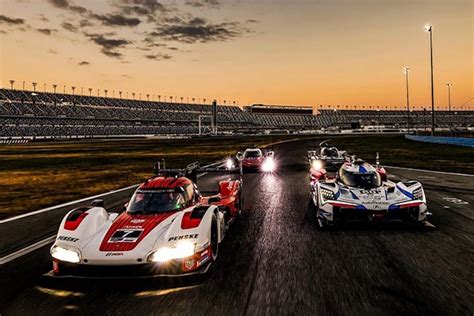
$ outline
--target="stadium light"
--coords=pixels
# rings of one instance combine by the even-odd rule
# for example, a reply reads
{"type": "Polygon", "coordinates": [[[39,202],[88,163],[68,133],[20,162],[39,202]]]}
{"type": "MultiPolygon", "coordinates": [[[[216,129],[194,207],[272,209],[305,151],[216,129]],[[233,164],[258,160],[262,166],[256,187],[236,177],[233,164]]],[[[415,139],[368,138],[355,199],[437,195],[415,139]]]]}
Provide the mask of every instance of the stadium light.
{"type": "Polygon", "coordinates": [[[132,96],[133,100],[135,100],[135,93],[133,91],[132,96]]]}
{"type": "Polygon", "coordinates": [[[195,101],[195,98],[194,97],[192,99],[194,105],[195,101]]]}
{"type": "Polygon", "coordinates": [[[93,89],[92,88],[88,88],[89,92],[89,96],[91,97],[92,95],[92,91],[93,89]]]}
{"type": "Polygon", "coordinates": [[[161,95],[157,95],[158,99],[158,102],[162,101],[161,100],[161,95]]]}
{"type": "Polygon", "coordinates": [[[172,102],[173,96],[168,97],[170,98],[172,104],[172,102]]]}
{"type": "Polygon", "coordinates": [[[147,94],[146,95],[148,103],[149,101],[149,96],[151,95],[147,94]]]}
{"type": "Polygon", "coordinates": [[[22,84],[22,90],[25,91],[25,81],[23,81],[22,84]]]}
{"type": "Polygon", "coordinates": [[[206,98],[203,98],[203,103],[206,104],[206,98]]]}
{"type": "Polygon", "coordinates": [[[66,92],[66,85],[64,85],[63,88],[63,94],[67,93],[66,92]]]}
{"type": "Polygon", "coordinates": [[[14,85],[15,81],[16,80],[9,80],[11,86],[11,90],[13,90],[14,85]]]}
{"type": "Polygon", "coordinates": [[[81,96],[82,96],[84,92],[84,88],[82,86],[81,88],[81,96]]]}
{"type": "Polygon", "coordinates": [[[448,110],[451,111],[451,95],[450,91],[452,84],[450,83],[446,83],[446,85],[448,89],[448,110]]]}
{"type": "Polygon", "coordinates": [[[106,89],[104,90],[105,98],[107,98],[107,96],[108,90],[106,89]]]}
{"type": "Polygon", "coordinates": [[[119,97],[121,100],[122,96],[122,91],[119,91],[119,97]]]}
{"type": "Polygon", "coordinates": [[[43,92],[46,92],[46,83],[44,83],[44,85],[43,88],[44,86],[43,92]]]}
{"type": "Polygon", "coordinates": [[[56,95],[57,84],[53,84],[53,86],[52,84],[54,92],[56,95]]]}
{"type": "Polygon", "coordinates": [[[71,86],[72,92],[73,97],[75,94],[75,89],[76,87],[75,86],[71,86]]]}
{"type": "Polygon", "coordinates": [[[404,68],[404,69],[406,85],[406,100],[407,118],[407,126],[408,134],[410,131],[410,112],[409,93],[409,73],[411,70],[411,68],[407,67],[404,68]]]}
{"type": "Polygon", "coordinates": [[[434,136],[435,130],[435,109],[434,92],[434,88],[433,59],[433,41],[432,39],[433,29],[432,25],[427,24],[429,25],[425,25],[425,31],[429,33],[430,51],[430,60],[431,80],[431,90],[432,116],[432,120],[431,135],[434,136]]]}
{"type": "Polygon", "coordinates": [[[37,83],[36,82],[32,82],[33,90],[33,92],[36,92],[36,87],[37,83]]]}

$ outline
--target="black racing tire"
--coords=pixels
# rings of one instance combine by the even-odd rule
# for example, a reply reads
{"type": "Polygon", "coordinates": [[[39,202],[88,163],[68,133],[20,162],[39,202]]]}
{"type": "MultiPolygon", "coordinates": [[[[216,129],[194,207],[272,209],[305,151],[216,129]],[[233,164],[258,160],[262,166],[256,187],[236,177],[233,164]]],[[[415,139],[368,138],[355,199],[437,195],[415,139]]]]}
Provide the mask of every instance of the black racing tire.
{"type": "Polygon", "coordinates": [[[211,256],[212,260],[213,261],[217,260],[219,248],[218,235],[218,229],[217,218],[216,214],[213,214],[212,219],[210,231],[211,256]]]}

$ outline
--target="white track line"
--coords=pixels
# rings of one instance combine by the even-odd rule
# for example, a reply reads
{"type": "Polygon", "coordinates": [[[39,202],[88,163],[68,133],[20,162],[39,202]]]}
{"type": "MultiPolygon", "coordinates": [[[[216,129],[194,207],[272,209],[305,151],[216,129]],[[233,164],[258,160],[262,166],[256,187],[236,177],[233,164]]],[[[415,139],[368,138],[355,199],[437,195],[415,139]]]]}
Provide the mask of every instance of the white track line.
{"type": "Polygon", "coordinates": [[[456,173],[448,172],[436,171],[421,169],[409,168],[405,167],[401,167],[389,166],[383,165],[384,167],[389,168],[395,169],[408,170],[421,172],[432,173],[450,175],[462,176],[469,177],[474,177],[474,174],[470,174],[456,173]]]}
{"type": "Polygon", "coordinates": [[[73,204],[80,203],[88,200],[97,198],[102,197],[106,195],[112,194],[128,190],[137,186],[139,185],[137,184],[124,188],[116,190],[85,198],[73,201],[58,205],[39,210],[24,214],[5,219],[6,220],[1,220],[0,223],[1,224],[16,220],[26,217],[46,212],[53,210],[73,204]]]}
{"type": "Polygon", "coordinates": [[[54,242],[56,235],[53,235],[26,247],[8,255],[0,258],[0,265],[3,265],[9,262],[27,254],[32,252],[49,244],[54,242]]]}
{"type": "MultiPolygon", "coordinates": [[[[108,192],[99,194],[94,196],[87,197],[77,200],[58,205],[46,208],[31,212],[8,218],[4,220],[0,220],[0,224],[2,224],[23,218],[39,214],[46,212],[55,210],[59,208],[68,206],[74,204],[80,203],[88,200],[93,199],[99,198],[104,196],[117,193],[131,189],[138,186],[140,184],[135,184],[128,187],[123,188],[108,192]]],[[[203,168],[211,167],[220,164],[224,161],[218,161],[218,162],[204,166],[203,168]]],[[[208,173],[203,173],[197,176],[200,177],[208,173]]]]}

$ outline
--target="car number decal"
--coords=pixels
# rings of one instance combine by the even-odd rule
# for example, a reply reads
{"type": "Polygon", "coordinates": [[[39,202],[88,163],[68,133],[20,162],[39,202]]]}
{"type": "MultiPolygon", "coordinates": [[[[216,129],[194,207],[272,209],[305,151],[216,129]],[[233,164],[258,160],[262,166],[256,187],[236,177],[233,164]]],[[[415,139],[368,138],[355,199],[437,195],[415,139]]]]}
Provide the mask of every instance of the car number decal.
{"type": "Polygon", "coordinates": [[[109,241],[110,243],[129,242],[136,242],[142,233],[144,229],[119,229],[110,237],[109,241]]]}

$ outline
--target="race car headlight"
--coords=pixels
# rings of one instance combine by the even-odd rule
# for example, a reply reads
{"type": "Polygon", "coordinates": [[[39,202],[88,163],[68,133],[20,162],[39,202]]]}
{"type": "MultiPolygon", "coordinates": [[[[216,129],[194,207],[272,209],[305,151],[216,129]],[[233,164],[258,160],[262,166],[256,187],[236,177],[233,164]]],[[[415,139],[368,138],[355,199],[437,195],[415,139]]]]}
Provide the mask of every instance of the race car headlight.
{"type": "Polygon", "coordinates": [[[330,190],[322,188],[321,189],[321,195],[324,201],[325,200],[334,200],[335,196],[334,192],[330,190]]]}
{"type": "Polygon", "coordinates": [[[274,159],[271,157],[267,157],[263,162],[261,168],[263,172],[273,172],[275,169],[276,165],[274,159]]]}
{"type": "Polygon", "coordinates": [[[228,158],[230,159],[227,159],[226,164],[226,169],[230,170],[230,169],[234,168],[234,164],[232,159],[228,158]]]}
{"type": "Polygon", "coordinates": [[[422,200],[424,196],[424,193],[422,187],[420,187],[416,189],[413,192],[413,199],[416,200],[422,200]]]}
{"type": "Polygon", "coordinates": [[[311,163],[311,167],[315,170],[316,170],[320,171],[319,170],[323,169],[323,163],[319,160],[313,160],[311,163]]]}
{"type": "Polygon", "coordinates": [[[67,249],[60,246],[53,246],[51,249],[51,256],[55,259],[66,262],[75,263],[79,263],[81,259],[81,255],[80,255],[79,251],[78,251],[71,249],[67,249]]]}
{"type": "Polygon", "coordinates": [[[195,252],[195,244],[187,241],[179,242],[175,247],[163,247],[151,253],[148,258],[148,262],[159,262],[163,263],[171,260],[184,258],[192,256],[195,252]]]}

